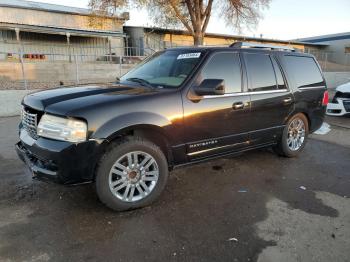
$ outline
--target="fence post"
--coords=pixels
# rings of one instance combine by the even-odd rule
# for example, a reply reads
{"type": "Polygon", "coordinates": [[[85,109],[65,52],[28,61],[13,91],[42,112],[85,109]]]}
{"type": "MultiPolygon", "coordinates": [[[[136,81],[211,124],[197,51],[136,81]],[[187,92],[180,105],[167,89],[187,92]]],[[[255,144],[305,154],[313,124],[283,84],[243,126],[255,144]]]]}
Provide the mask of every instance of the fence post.
{"type": "Polygon", "coordinates": [[[69,57],[69,61],[70,63],[72,62],[71,59],[71,50],[70,37],[70,33],[66,33],[66,38],[68,50],[69,57]]]}
{"type": "Polygon", "coordinates": [[[22,74],[22,76],[25,90],[29,89],[27,87],[27,82],[25,72],[23,58],[23,52],[21,48],[20,47],[19,52],[20,59],[22,74]]]}
{"type": "Polygon", "coordinates": [[[123,76],[122,75],[122,56],[120,56],[119,59],[119,77],[123,76]]]}
{"type": "Polygon", "coordinates": [[[108,42],[109,56],[109,61],[112,62],[112,42],[111,44],[112,37],[108,37],[108,42]]]}
{"type": "Polygon", "coordinates": [[[79,72],[78,59],[77,54],[74,55],[75,59],[76,73],[76,84],[79,84],[79,72]]]}

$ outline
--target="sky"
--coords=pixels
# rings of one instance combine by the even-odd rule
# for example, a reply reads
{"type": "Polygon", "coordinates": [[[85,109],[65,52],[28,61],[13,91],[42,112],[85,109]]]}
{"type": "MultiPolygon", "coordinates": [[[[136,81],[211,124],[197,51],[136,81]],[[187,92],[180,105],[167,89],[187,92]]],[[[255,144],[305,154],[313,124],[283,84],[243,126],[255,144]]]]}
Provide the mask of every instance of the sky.
{"type": "MultiPolygon", "coordinates": [[[[234,27],[226,27],[224,22],[217,16],[212,16],[206,32],[228,34],[236,34],[259,37],[261,35],[265,38],[269,38],[286,40],[329,34],[345,32],[350,32],[350,0],[271,0],[270,7],[262,12],[263,16],[256,28],[246,29],[239,33],[234,27]]],[[[125,25],[142,26],[153,26],[152,22],[148,17],[148,13],[144,10],[128,10],[130,13],[130,20],[125,25]]],[[[88,4],[89,0],[36,0],[34,1],[86,8],[88,4]]]]}

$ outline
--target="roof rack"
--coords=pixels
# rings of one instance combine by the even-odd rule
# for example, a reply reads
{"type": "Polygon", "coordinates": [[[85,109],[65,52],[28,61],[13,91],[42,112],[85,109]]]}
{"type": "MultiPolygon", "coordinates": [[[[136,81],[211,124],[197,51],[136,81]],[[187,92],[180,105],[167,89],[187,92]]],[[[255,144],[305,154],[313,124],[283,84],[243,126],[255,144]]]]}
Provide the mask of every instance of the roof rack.
{"type": "Polygon", "coordinates": [[[286,51],[295,52],[295,49],[291,47],[287,46],[281,46],[268,44],[264,44],[247,42],[236,42],[232,44],[228,47],[239,48],[253,48],[268,49],[273,50],[286,51]]]}

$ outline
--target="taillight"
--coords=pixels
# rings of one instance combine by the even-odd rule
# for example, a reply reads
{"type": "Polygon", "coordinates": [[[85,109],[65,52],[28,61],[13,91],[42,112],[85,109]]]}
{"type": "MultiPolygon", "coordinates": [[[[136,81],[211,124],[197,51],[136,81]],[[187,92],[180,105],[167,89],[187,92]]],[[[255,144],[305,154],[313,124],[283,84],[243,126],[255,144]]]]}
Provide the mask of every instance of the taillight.
{"type": "Polygon", "coordinates": [[[324,106],[328,106],[327,105],[329,102],[329,95],[327,90],[326,90],[323,95],[322,105],[324,106]]]}

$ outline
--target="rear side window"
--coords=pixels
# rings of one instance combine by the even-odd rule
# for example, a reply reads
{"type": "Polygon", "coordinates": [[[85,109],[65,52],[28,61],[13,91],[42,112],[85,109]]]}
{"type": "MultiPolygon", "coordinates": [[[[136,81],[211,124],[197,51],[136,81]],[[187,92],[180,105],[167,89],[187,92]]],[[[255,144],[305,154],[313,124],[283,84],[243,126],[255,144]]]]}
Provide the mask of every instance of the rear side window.
{"type": "Polygon", "coordinates": [[[204,67],[201,72],[199,76],[199,82],[200,82],[206,79],[223,79],[225,83],[225,89],[226,89],[225,93],[232,93],[241,92],[241,70],[240,61],[239,57],[237,53],[230,53],[218,53],[213,55],[209,61],[204,67]]]}
{"type": "Polygon", "coordinates": [[[298,88],[313,87],[322,86],[324,85],[322,76],[320,71],[314,59],[310,57],[298,56],[285,56],[285,63],[288,75],[289,73],[293,79],[294,79],[295,83],[298,88]]]}
{"type": "Polygon", "coordinates": [[[274,57],[272,60],[276,76],[277,84],[277,89],[286,89],[286,87],[282,74],[281,70],[274,57]]]}
{"type": "Polygon", "coordinates": [[[268,91],[277,89],[275,73],[270,56],[265,54],[245,54],[245,59],[248,73],[250,81],[250,87],[249,91],[254,91],[252,92],[261,91],[268,91]]]}

